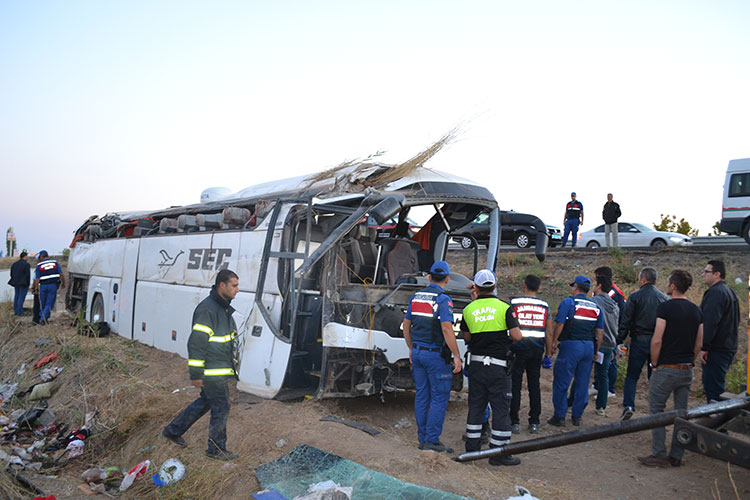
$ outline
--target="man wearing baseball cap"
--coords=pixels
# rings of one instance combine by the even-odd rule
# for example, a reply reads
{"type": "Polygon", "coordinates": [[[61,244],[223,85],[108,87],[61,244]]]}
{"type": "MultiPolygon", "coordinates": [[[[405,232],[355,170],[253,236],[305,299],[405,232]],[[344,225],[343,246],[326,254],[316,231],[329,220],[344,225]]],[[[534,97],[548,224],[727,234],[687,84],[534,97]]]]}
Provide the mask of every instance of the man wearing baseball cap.
{"type": "MultiPolygon", "coordinates": [[[[470,349],[468,365],[469,386],[468,409],[466,432],[466,452],[477,451],[481,448],[481,436],[483,415],[488,402],[492,408],[492,432],[489,444],[490,448],[505,446],[510,440],[511,435],[510,404],[510,397],[512,393],[509,355],[511,343],[521,340],[522,336],[516,316],[510,305],[494,296],[496,278],[493,272],[484,268],[476,274],[473,281],[478,297],[464,308],[461,331],[470,349]]],[[[520,465],[520,459],[509,454],[489,458],[490,465],[520,465]]]]}
{"type": "Polygon", "coordinates": [[[404,338],[410,350],[410,360],[416,388],[415,403],[415,414],[418,431],[419,449],[453,453],[452,449],[445,446],[440,440],[454,373],[461,373],[462,365],[453,328],[453,302],[445,292],[445,287],[450,280],[450,267],[446,261],[437,261],[431,267],[429,273],[430,285],[412,296],[403,321],[404,338]]]}
{"type": "Polygon", "coordinates": [[[571,201],[566,204],[564,219],[564,232],[561,244],[561,247],[565,247],[569,235],[572,233],[571,242],[572,247],[576,247],[577,241],[577,235],[579,226],[583,224],[584,215],[582,202],[576,200],[576,192],[571,192],[571,201]]]}
{"type": "Polygon", "coordinates": [[[547,352],[553,353],[560,348],[554,365],[553,382],[553,395],[554,415],[546,422],[552,426],[564,427],[568,408],[567,395],[572,380],[575,391],[575,395],[572,408],[572,421],[575,426],[581,425],[581,418],[587,404],[589,383],[594,357],[603,340],[603,316],[598,305],[586,297],[591,285],[590,278],[579,274],[570,285],[572,289],[572,296],[563,299],[554,320],[555,325],[552,337],[548,339],[547,352]]]}
{"type": "Polygon", "coordinates": [[[65,279],[58,261],[48,258],[48,252],[42,249],[37,256],[39,262],[35,269],[35,278],[33,286],[34,290],[38,290],[41,309],[40,318],[42,323],[47,323],[55,304],[58,287],[65,288],[65,279]]]}

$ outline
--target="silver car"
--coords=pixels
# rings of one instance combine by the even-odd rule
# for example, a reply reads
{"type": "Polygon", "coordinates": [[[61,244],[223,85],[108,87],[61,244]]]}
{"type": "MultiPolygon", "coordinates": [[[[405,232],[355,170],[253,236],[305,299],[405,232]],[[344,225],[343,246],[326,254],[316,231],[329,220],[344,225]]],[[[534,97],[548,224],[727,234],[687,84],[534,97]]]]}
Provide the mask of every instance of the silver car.
{"type": "MultiPolygon", "coordinates": [[[[671,246],[692,245],[691,238],[683,234],[663,231],[657,231],[645,225],[639,223],[623,222],[618,222],[618,246],[623,247],[649,247],[660,248],[671,246]]],[[[578,234],[578,246],[585,246],[588,248],[597,248],[606,246],[604,225],[600,225],[594,229],[578,234]]]]}

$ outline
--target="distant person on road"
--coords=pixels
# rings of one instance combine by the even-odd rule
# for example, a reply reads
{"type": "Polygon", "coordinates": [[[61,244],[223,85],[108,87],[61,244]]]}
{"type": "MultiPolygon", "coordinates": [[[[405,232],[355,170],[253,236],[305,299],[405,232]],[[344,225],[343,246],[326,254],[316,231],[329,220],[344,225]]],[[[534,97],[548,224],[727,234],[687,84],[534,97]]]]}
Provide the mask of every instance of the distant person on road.
{"type": "MultiPolygon", "coordinates": [[[[663,413],[670,395],[674,393],[674,410],[686,410],[693,377],[693,363],[701,348],[703,334],[702,315],[700,309],[686,298],[685,294],[692,283],[692,277],[688,271],[676,270],[669,275],[667,292],[671,299],[658,305],[655,330],[651,342],[650,364],[654,370],[649,382],[649,411],[651,415],[663,413]]],[[[684,451],[681,447],[673,444],[668,456],[665,443],[665,427],[652,428],[652,454],[638,459],[643,465],[663,467],[681,465],[684,451]]]]}
{"type": "Polygon", "coordinates": [[[228,379],[237,378],[235,362],[235,341],[237,329],[233,316],[235,309],[230,305],[239,290],[238,277],[232,270],[222,269],[217,275],[209,296],[199,303],[193,313],[191,334],[188,340],[188,367],[191,384],[200,390],[200,397],[190,404],[163,429],[162,436],[181,447],[187,447],[187,443],[182,436],[195,422],[210,410],[209,434],[206,456],[213,459],[227,461],[236,459],[240,456],[226,449],[227,438],[226,427],[230,406],[228,379]]]}
{"type": "MultiPolygon", "coordinates": [[[[649,361],[651,341],[656,323],[657,309],[660,304],[668,300],[667,296],[656,288],[657,271],[653,268],[647,267],[642,269],[639,275],[639,290],[631,294],[627,301],[624,313],[619,324],[618,344],[622,344],[629,334],[631,338],[624,389],[622,420],[628,420],[633,416],[635,408],[635,397],[637,382],[643,367],[649,361]]],[[[647,372],[650,379],[651,369],[649,365],[647,372]]]]}
{"type": "Polygon", "coordinates": [[[419,449],[453,453],[452,449],[446,446],[440,441],[454,373],[461,373],[462,365],[453,327],[453,302],[444,289],[450,279],[450,268],[446,261],[437,261],[430,267],[429,276],[430,285],[414,294],[411,299],[403,320],[403,330],[404,338],[410,350],[410,360],[416,388],[415,405],[415,415],[418,431],[419,449]]]}
{"type": "Polygon", "coordinates": [[[566,204],[564,219],[564,232],[561,244],[561,247],[565,247],[567,241],[572,232],[571,246],[576,248],[577,242],[577,235],[579,226],[583,224],[584,215],[582,202],[576,200],[576,192],[571,192],[571,201],[566,204]]]}
{"type": "Polygon", "coordinates": [[[726,373],[731,365],[736,352],[738,343],[739,303],[736,294],[725,282],[726,270],[724,262],[720,260],[710,260],[703,272],[703,281],[709,287],[703,296],[700,307],[703,314],[704,331],[703,342],[700,358],[703,365],[702,380],[707,401],[718,401],[725,388],[726,373]]]}
{"type": "Polygon", "coordinates": [[[534,434],[539,432],[541,409],[540,375],[546,342],[546,337],[549,315],[549,304],[537,297],[542,280],[536,275],[530,274],[525,277],[523,284],[523,296],[511,298],[510,303],[520,326],[522,337],[521,341],[512,344],[511,349],[515,355],[511,370],[512,386],[512,400],[510,408],[511,430],[517,435],[520,431],[520,422],[519,415],[523,377],[526,372],[529,400],[529,432],[534,434]]]}
{"type": "Polygon", "coordinates": [[[555,324],[553,333],[547,343],[547,353],[553,353],[559,348],[553,371],[553,395],[554,415],[547,420],[548,424],[559,427],[566,427],[565,420],[568,408],[567,394],[572,381],[575,391],[572,409],[572,424],[580,427],[583,413],[587,404],[589,383],[594,356],[602,342],[604,323],[600,308],[587,297],[591,284],[590,278],[579,274],[570,285],[572,289],[572,296],[563,299],[554,318],[555,324]]]}
{"type": "MultiPolygon", "coordinates": [[[[469,382],[468,412],[466,430],[466,452],[477,451],[481,448],[481,436],[483,415],[488,403],[492,406],[492,429],[489,443],[490,449],[506,445],[511,439],[511,420],[509,415],[512,385],[510,371],[510,355],[511,343],[520,341],[522,337],[517,318],[511,305],[494,296],[496,278],[493,272],[487,269],[482,269],[472,279],[479,296],[464,308],[461,329],[464,339],[469,344],[471,352],[468,363],[469,382]]],[[[520,464],[520,459],[509,454],[489,458],[490,465],[497,466],[503,465],[508,466],[520,464]]]]}
{"type": "Polygon", "coordinates": [[[605,240],[607,247],[618,247],[618,220],[621,215],[621,212],[619,204],[613,201],[613,196],[610,192],[607,196],[607,201],[604,205],[602,215],[605,225],[605,240]],[[614,243],[612,245],[612,238],[614,243]]]}
{"type": "Polygon", "coordinates": [[[27,261],[27,251],[22,251],[17,261],[11,266],[10,277],[8,284],[14,287],[15,292],[13,306],[15,315],[19,316],[23,316],[23,305],[29,289],[30,281],[30,265],[27,261]]]}
{"type": "Polygon", "coordinates": [[[35,269],[34,289],[38,291],[41,309],[40,314],[40,319],[43,324],[48,322],[55,304],[58,288],[66,288],[65,279],[60,266],[56,260],[48,259],[48,251],[42,250],[38,255],[39,262],[35,269]]]}

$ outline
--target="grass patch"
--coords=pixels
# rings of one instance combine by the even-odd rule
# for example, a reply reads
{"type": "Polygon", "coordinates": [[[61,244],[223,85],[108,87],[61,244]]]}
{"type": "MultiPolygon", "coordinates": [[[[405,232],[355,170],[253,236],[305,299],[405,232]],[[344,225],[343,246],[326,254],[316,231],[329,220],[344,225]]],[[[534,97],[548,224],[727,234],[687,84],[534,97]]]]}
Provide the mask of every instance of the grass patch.
{"type": "Polygon", "coordinates": [[[508,253],[503,253],[498,256],[498,265],[509,267],[526,265],[528,264],[528,260],[527,256],[521,254],[506,252],[508,253]]]}
{"type": "Polygon", "coordinates": [[[611,265],[615,282],[633,284],[637,283],[639,271],[635,266],[621,262],[612,262],[611,265]]]}
{"type": "Polygon", "coordinates": [[[747,390],[746,383],[747,385],[746,361],[742,359],[736,359],[735,361],[728,371],[726,376],[725,391],[737,394],[743,393],[747,390]]]}
{"type": "Polygon", "coordinates": [[[624,257],[624,252],[621,248],[617,247],[610,247],[607,252],[609,257],[618,261],[622,261],[624,257]]]}

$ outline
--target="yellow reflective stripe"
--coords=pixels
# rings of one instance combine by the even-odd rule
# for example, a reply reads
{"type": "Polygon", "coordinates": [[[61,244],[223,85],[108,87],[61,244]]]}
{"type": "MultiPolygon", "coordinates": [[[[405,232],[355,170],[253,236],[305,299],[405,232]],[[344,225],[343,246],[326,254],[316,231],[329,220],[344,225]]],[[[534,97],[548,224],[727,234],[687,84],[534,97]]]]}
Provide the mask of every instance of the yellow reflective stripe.
{"type": "Polygon", "coordinates": [[[211,376],[232,375],[236,374],[232,368],[219,368],[217,369],[204,369],[204,376],[211,376]]]}
{"type": "Polygon", "coordinates": [[[205,360],[192,359],[188,359],[188,366],[197,367],[204,367],[205,365],[205,360]]]}
{"type": "Polygon", "coordinates": [[[197,324],[194,324],[192,329],[195,330],[203,332],[209,335],[209,336],[213,336],[214,334],[213,330],[209,327],[205,325],[199,324],[195,323],[197,324]]]}
{"type": "Polygon", "coordinates": [[[209,342],[213,342],[224,343],[232,341],[235,337],[234,333],[228,335],[219,337],[217,336],[213,336],[209,337],[209,342]]]}

